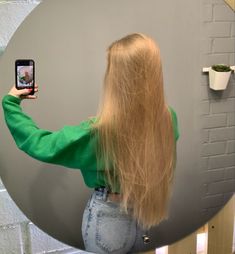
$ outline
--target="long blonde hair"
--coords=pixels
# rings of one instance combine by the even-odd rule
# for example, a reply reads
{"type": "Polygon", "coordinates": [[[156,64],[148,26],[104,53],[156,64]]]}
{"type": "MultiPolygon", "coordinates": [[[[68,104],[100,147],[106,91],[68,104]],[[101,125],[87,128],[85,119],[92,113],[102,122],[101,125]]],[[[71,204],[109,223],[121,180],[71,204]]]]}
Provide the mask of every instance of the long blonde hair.
{"type": "Polygon", "coordinates": [[[152,39],[142,34],[135,33],[127,36],[113,43],[108,50],[108,60],[104,83],[104,90],[103,99],[98,116],[98,121],[94,128],[99,132],[99,142],[98,161],[102,161],[105,169],[107,180],[111,189],[115,191],[119,185],[122,197],[122,206],[126,212],[131,212],[132,216],[145,228],[149,228],[159,223],[167,217],[168,204],[172,180],[175,161],[175,142],[172,123],[171,114],[165,101],[163,86],[163,76],[159,48],[152,39]]]}

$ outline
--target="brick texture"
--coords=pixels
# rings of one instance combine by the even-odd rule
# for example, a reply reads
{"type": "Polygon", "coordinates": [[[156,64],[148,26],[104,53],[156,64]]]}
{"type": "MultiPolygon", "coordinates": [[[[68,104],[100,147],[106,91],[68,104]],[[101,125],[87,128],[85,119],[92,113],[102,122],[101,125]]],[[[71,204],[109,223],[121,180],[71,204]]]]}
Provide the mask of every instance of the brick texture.
{"type": "Polygon", "coordinates": [[[53,238],[48,235],[31,223],[28,224],[28,225],[30,240],[31,252],[29,253],[52,253],[57,254],[55,253],[62,254],[77,254],[88,253],[81,250],[76,249],[64,244],[53,238]]]}
{"type": "Polygon", "coordinates": [[[24,254],[22,246],[23,246],[22,241],[22,237],[21,233],[20,226],[16,225],[18,226],[4,227],[0,227],[0,253],[3,254],[11,254],[9,253],[16,254],[24,254]]]}
{"type": "Polygon", "coordinates": [[[209,161],[208,170],[213,169],[221,168],[226,167],[230,167],[235,166],[235,154],[224,154],[226,155],[211,156],[209,159],[209,161]]]}
{"type": "MultiPolygon", "coordinates": [[[[233,66],[235,65],[235,53],[231,53],[230,55],[229,53],[229,63],[232,67],[233,66]]],[[[234,76],[232,78],[234,81],[234,76]]]]}
{"type": "Polygon", "coordinates": [[[228,116],[228,126],[235,126],[235,115],[232,111],[232,113],[229,113],[228,116]]]}
{"type": "Polygon", "coordinates": [[[31,223],[29,223],[29,227],[31,247],[32,249],[31,248],[32,253],[42,253],[43,251],[48,252],[57,251],[57,252],[65,250],[68,250],[70,247],[52,238],[39,229],[34,225],[31,223]]]}
{"type": "Polygon", "coordinates": [[[228,153],[235,153],[235,140],[231,140],[233,141],[229,141],[227,142],[228,148],[227,154],[228,153]]]}
{"type": "Polygon", "coordinates": [[[218,128],[218,129],[216,128],[212,130],[211,129],[210,136],[210,141],[213,142],[231,140],[235,139],[235,127],[228,127],[224,128],[218,128]]]}
{"type": "Polygon", "coordinates": [[[225,173],[225,169],[219,169],[215,170],[207,171],[204,173],[204,183],[216,182],[222,180],[220,179],[224,179],[225,173]]]}
{"type": "Polygon", "coordinates": [[[224,142],[219,142],[215,143],[209,144],[204,144],[203,146],[202,153],[204,156],[208,156],[224,154],[225,152],[226,147],[226,143],[224,142]]]}
{"type": "Polygon", "coordinates": [[[216,53],[224,53],[233,52],[235,43],[235,39],[233,38],[216,38],[215,40],[214,38],[213,45],[213,52],[216,53]]]}
{"type": "Polygon", "coordinates": [[[203,203],[203,207],[209,207],[207,206],[213,207],[217,207],[219,203],[221,206],[223,203],[223,195],[221,194],[216,194],[218,195],[214,195],[207,197],[203,198],[202,203],[203,203]]]}
{"type": "Polygon", "coordinates": [[[201,131],[201,142],[204,143],[208,143],[209,141],[209,130],[208,130],[205,129],[201,131]]]}
{"type": "Polygon", "coordinates": [[[34,9],[38,2],[34,1],[26,1],[19,0],[21,1],[8,1],[9,3],[4,2],[3,4],[1,0],[0,2],[0,47],[5,47],[15,31],[27,15],[34,9]]]}
{"type": "Polygon", "coordinates": [[[226,181],[216,182],[214,182],[210,184],[208,190],[209,194],[213,195],[216,194],[220,194],[225,192],[230,193],[234,191],[235,181],[235,179],[230,179],[226,181]]]}
{"type": "Polygon", "coordinates": [[[225,180],[230,179],[234,179],[235,177],[235,167],[233,167],[225,169],[225,174],[224,178],[225,180]]]}
{"type": "Polygon", "coordinates": [[[202,122],[203,128],[210,128],[225,127],[227,124],[227,115],[225,114],[220,114],[218,115],[214,115],[206,116],[204,117],[202,122]]]}
{"type": "MultiPolygon", "coordinates": [[[[222,64],[227,64],[229,61],[230,57],[229,53],[225,53],[219,52],[221,53],[211,54],[206,57],[205,66],[210,66],[217,63],[222,64]]],[[[213,39],[212,42],[211,49],[213,46],[213,39]]]]}
{"type": "Polygon", "coordinates": [[[1,202],[0,209],[0,226],[11,225],[19,223],[28,220],[22,213],[12,200],[8,194],[7,191],[4,190],[0,192],[0,198],[1,202]]]}
{"type": "MultiPolygon", "coordinates": [[[[234,22],[234,13],[225,3],[223,4],[219,4],[214,6],[214,10],[213,11],[214,15],[213,17],[214,21],[230,21],[234,22]]],[[[223,3],[223,1],[218,1],[219,3],[223,3]]]]}
{"type": "Polygon", "coordinates": [[[231,37],[235,37],[235,23],[232,23],[231,28],[231,37]]]}
{"type": "Polygon", "coordinates": [[[210,103],[207,101],[203,101],[205,102],[201,102],[200,107],[200,112],[202,115],[206,115],[209,114],[210,108],[210,103]]]}
{"type": "MultiPolygon", "coordinates": [[[[230,197],[235,188],[235,98],[234,74],[231,75],[227,89],[224,91],[214,91],[209,88],[209,78],[207,73],[207,80],[202,73],[203,78],[200,89],[201,101],[201,124],[202,128],[201,133],[201,168],[204,172],[204,198],[202,198],[202,206],[208,212],[213,212],[224,204],[226,198],[230,197]]],[[[201,48],[201,52],[202,66],[211,66],[215,64],[222,64],[235,65],[235,15],[231,8],[222,0],[201,0],[202,14],[202,34],[201,43],[206,43],[201,48]]]]}
{"type": "Polygon", "coordinates": [[[229,37],[231,32],[231,22],[215,22],[217,23],[211,22],[207,22],[209,23],[205,23],[205,27],[204,31],[205,35],[209,37],[209,38],[213,37],[214,39],[215,35],[217,37],[229,37]]]}
{"type": "Polygon", "coordinates": [[[235,99],[225,99],[227,100],[222,100],[215,102],[211,102],[211,107],[212,113],[223,113],[234,112],[235,104],[235,99]]]}

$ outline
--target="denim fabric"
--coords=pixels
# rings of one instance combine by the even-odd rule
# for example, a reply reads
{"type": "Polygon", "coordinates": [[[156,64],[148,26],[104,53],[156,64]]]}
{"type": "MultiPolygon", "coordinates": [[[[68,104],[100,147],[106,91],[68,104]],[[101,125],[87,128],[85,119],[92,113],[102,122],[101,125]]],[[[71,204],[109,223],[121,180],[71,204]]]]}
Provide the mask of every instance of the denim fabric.
{"type": "Polygon", "coordinates": [[[139,251],[143,251],[146,247],[146,244],[144,244],[143,237],[146,233],[139,227],[134,219],[129,215],[121,211],[120,206],[118,202],[112,202],[107,199],[108,194],[106,189],[103,191],[95,191],[92,195],[88,202],[84,212],[82,226],[82,234],[86,251],[101,254],[117,254],[134,253],[139,251]]]}

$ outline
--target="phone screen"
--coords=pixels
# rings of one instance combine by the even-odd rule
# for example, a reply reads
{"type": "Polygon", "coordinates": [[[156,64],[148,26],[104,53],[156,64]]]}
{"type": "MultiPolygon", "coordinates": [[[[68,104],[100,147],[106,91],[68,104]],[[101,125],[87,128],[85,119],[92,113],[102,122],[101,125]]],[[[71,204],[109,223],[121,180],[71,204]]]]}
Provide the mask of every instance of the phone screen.
{"type": "Polygon", "coordinates": [[[32,60],[16,60],[15,64],[16,86],[17,89],[32,88],[34,88],[34,61],[32,60]]]}

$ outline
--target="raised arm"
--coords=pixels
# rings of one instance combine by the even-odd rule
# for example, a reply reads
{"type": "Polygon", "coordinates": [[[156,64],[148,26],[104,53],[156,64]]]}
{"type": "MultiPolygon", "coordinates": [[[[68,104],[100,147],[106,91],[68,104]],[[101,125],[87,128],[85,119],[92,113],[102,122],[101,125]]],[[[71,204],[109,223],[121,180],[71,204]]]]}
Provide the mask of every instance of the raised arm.
{"type": "Polygon", "coordinates": [[[24,113],[20,105],[22,98],[28,98],[33,99],[37,96],[27,96],[27,92],[31,92],[27,89],[23,89],[29,91],[21,91],[13,89],[8,95],[4,96],[2,103],[6,123],[18,147],[32,157],[38,160],[45,162],[62,165],[67,167],[81,169],[94,167],[95,157],[94,144],[95,140],[94,136],[92,136],[88,122],[84,122],[77,126],[66,126],[60,130],[53,132],[46,130],[40,129],[37,125],[28,115],[24,113]],[[19,95],[14,93],[22,93],[19,95]]]}

